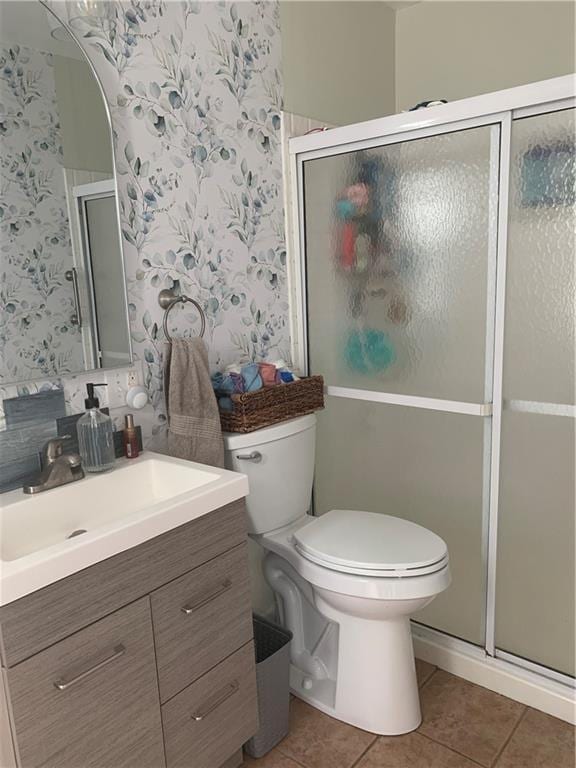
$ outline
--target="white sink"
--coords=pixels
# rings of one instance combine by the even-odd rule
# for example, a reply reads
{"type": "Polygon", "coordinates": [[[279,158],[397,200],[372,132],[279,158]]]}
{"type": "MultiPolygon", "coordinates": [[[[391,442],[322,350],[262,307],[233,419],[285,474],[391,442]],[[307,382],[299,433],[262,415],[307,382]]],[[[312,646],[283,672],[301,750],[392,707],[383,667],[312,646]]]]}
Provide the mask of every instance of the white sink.
{"type": "Polygon", "coordinates": [[[8,603],[104,559],[130,548],[244,496],[248,493],[248,482],[245,475],[147,452],[134,460],[119,460],[111,472],[86,476],[83,480],[31,496],[24,495],[21,489],[0,496],[0,605],[8,603]]]}

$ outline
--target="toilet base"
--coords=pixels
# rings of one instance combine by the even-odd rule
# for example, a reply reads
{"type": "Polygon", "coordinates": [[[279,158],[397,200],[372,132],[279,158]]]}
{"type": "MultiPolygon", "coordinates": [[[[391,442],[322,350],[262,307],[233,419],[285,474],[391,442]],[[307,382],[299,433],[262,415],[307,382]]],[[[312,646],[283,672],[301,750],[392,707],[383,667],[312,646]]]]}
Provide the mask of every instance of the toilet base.
{"type": "Polygon", "coordinates": [[[398,736],[416,730],[421,723],[420,709],[418,712],[418,719],[413,726],[405,730],[391,732],[386,726],[378,729],[372,726],[368,726],[363,718],[356,716],[358,714],[344,713],[326,703],[326,698],[330,698],[335,691],[335,681],[315,681],[313,688],[308,691],[302,686],[304,675],[299,669],[290,665],[290,690],[293,695],[318,710],[331,717],[368,732],[384,736],[398,736]]]}
{"type": "Polygon", "coordinates": [[[335,679],[314,679],[291,664],[290,683],[293,694],[331,717],[378,735],[400,735],[417,729],[422,722],[409,618],[403,617],[392,620],[363,620],[356,617],[347,623],[346,616],[336,616],[329,606],[321,605],[321,611],[339,624],[338,659],[338,673],[335,679]]]}
{"type": "MultiPolygon", "coordinates": [[[[294,694],[332,717],[378,735],[399,735],[415,730],[422,723],[410,624],[410,617],[433,600],[436,592],[420,590],[423,594],[418,597],[398,595],[392,599],[377,599],[338,592],[307,581],[283,558],[274,552],[268,552],[264,562],[264,573],[275,594],[281,623],[292,631],[291,656],[291,686],[294,694]]],[[[396,588],[409,595],[415,591],[399,581],[396,588]]],[[[449,581],[449,570],[445,569],[444,575],[436,577],[449,581]]]]}

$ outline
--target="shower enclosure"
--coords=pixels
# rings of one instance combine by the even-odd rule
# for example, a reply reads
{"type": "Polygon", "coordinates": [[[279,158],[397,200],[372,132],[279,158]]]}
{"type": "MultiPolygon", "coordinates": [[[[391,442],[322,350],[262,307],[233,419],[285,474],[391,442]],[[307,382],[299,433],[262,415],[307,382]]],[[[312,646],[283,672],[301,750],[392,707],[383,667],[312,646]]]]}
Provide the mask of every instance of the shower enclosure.
{"type": "Polygon", "coordinates": [[[574,676],[575,303],[575,180],[576,172],[574,79],[567,77],[291,140],[292,177],[297,180],[294,207],[299,253],[293,263],[292,290],[297,308],[293,328],[295,357],[306,371],[325,375],[328,407],[319,416],[315,496],[316,515],[333,508],[363,509],[411,519],[440,534],[449,546],[454,584],[416,618],[439,643],[454,638],[493,657],[569,686],[574,676]]]}

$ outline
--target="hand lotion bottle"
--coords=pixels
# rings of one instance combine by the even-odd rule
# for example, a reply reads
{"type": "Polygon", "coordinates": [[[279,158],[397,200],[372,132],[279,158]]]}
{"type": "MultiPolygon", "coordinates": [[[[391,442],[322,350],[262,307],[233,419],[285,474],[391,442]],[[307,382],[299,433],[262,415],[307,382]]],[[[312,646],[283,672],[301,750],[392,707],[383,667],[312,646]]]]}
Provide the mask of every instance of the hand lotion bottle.
{"type": "Polygon", "coordinates": [[[123,433],[123,437],[124,453],[125,457],[130,459],[139,457],[139,449],[138,438],[132,414],[126,414],[125,419],[125,425],[123,433]]]}

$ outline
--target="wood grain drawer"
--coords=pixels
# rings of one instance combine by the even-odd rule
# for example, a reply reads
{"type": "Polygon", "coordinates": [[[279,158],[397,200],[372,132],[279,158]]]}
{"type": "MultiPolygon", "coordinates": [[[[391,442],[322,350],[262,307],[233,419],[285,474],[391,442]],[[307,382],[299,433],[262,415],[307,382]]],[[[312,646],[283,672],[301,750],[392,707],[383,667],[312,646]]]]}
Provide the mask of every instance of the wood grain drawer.
{"type": "Polygon", "coordinates": [[[242,499],[205,515],[149,541],[94,565],[29,595],[0,608],[0,643],[4,665],[9,667],[27,658],[108,614],[137,599],[246,540],[245,505],[242,499]]]}
{"type": "Polygon", "coordinates": [[[4,670],[11,703],[14,731],[18,748],[20,765],[27,768],[160,768],[165,765],[149,598],[143,598],[10,669],[4,670]]]}
{"type": "Polygon", "coordinates": [[[258,726],[255,673],[254,645],[250,642],[175,697],[162,707],[167,768],[215,768],[220,765],[256,732],[258,726]]]}
{"type": "Polygon", "coordinates": [[[165,702],[247,642],[253,637],[247,544],[243,544],[153,592],[151,596],[161,701],[165,702]]]}

